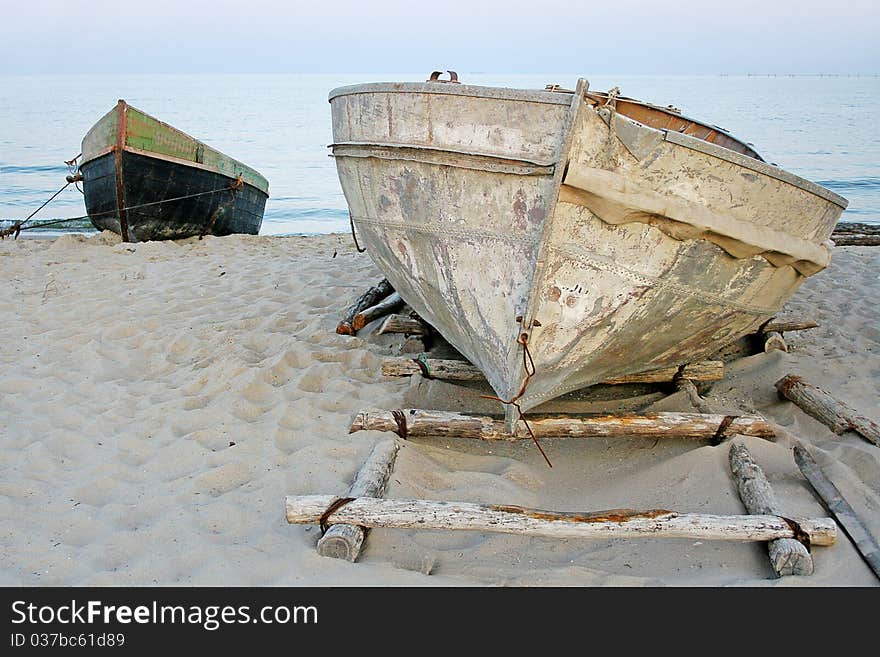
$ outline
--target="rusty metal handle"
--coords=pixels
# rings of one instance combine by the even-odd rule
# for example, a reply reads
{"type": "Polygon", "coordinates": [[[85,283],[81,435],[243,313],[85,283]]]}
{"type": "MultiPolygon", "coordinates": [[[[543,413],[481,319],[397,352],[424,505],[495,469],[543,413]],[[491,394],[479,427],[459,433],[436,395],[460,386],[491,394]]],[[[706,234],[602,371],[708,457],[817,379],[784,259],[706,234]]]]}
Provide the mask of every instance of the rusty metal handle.
{"type": "Polygon", "coordinates": [[[446,72],[449,73],[450,77],[448,80],[440,79],[440,76],[444,73],[441,71],[433,71],[430,76],[427,82],[435,82],[444,83],[459,84],[458,76],[456,72],[450,70],[446,72]]]}

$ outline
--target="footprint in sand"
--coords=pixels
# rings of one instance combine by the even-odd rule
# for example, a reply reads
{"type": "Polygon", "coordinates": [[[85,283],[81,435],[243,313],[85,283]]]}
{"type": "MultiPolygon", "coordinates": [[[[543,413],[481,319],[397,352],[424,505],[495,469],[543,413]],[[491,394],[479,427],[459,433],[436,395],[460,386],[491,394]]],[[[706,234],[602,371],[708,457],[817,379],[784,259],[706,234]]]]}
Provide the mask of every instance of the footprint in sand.
{"type": "Polygon", "coordinates": [[[244,388],[241,392],[243,398],[252,404],[265,406],[270,405],[277,393],[274,387],[266,383],[255,381],[244,388]]]}
{"type": "Polygon", "coordinates": [[[196,478],[193,485],[194,491],[216,497],[234,490],[251,481],[253,474],[250,465],[240,462],[231,462],[220,466],[196,478]]]}
{"type": "Polygon", "coordinates": [[[300,378],[298,384],[298,388],[305,392],[315,393],[324,392],[327,388],[330,382],[338,380],[345,380],[347,375],[344,368],[340,363],[324,363],[311,365],[300,378]]]}

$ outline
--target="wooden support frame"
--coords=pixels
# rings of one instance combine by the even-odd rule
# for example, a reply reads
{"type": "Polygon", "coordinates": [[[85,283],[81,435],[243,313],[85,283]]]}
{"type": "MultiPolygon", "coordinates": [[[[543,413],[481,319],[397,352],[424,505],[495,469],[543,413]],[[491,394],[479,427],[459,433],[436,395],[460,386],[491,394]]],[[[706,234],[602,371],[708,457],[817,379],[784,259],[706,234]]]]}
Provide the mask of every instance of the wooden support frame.
{"type": "MultiPolygon", "coordinates": [[[[748,513],[756,515],[764,514],[780,515],[779,507],[771,486],[763,471],[753,459],[749,451],[742,441],[731,442],[729,453],[730,468],[742,501],[748,513]]],[[[778,576],[795,575],[810,575],[815,571],[811,554],[804,544],[793,538],[779,538],[768,542],[768,553],[773,570],[778,576]]]]}
{"type": "Polygon", "coordinates": [[[836,434],[840,434],[852,430],[876,446],[880,446],[880,425],[818,387],[795,375],[787,375],[775,383],[780,396],[793,402],[806,413],[826,425],[836,434]]]}
{"type": "MultiPolygon", "coordinates": [[[[326,510],[340,498],[331,495],[312,495],[308,496],[287,496],[286,501],[286,520],[292,524],[316,524],[323,518],[329,525],[343,524],[377,528],[412,528],[428,530],[461,530],[515,534],[564,539],[673,538],[684,538],[705,540],[768,541],[784,538],[794,538],[795,532],[788,520],[774,515],[733,515],[689,514],[660,509],[643,511],[624,509],[582,513],[544,511],[509,505],[485,505],[461,502],[422,500],[407,500],[360,497],[340,506],[327,517],[326,510]]],[[[797,525],[809,538],[812,545],[825,546],[835,544],[837,526],[831,518],[797,519],[797,525]]]]}
{"type": "MultiPolygon", "coordinates": [[[[380,442],[375,446],[358,473],[348,492],[348,497],[382,497],[393,468],[399,448],[398,442],[392,438],[380,442]]],[[[367,528],[358,525],[348,524],[335,524],[318,540],[317,552],[322,556],[344,559],[353,562],[357,560],[367,533],[367,528]]]]}
{"type": "MultiPolygon", "coordinates": [[[[720,361],[703,361],[686,365],[682,368],[673,367],[610,378],[602,383],[614,385],[629,383],[667,383],[681,378],[695,381],[716,381],[722,379],[724,374],[724,364],[720,361]]],[[[478,368],[467,361],[457,360],[426,358],[423,364],[426,368],[430,378],[458,381],[485,381],[484,375],[478,368]]],[[[391,358],[383,360],[382,375],[390,377],[401,377],[424,373],[423,369],[415,360],[404,358],[391,358]]]]}
{"type": "MultiPolygon", "coordinates": [[[[719,441],[723,437],[739,434],[771,439],[775,437],[773,429],[763,418],[755,416],[728,416],[717,414],[659,412],[649,414],[536,417],[527,419],[535,438],[593,438],[604,437],[687,438],[719,441]]],[[[514,435],[505,431],[503,419],[486,416],[467,415],[454,412],[417,409],[367,409],[358,413],[351,422],[350,433],[365,430],[391,431],[402,437],[438,437],[468,438],[495,441],[525,440],[532,438],[522,423],[518,423],[514,435]]]]}

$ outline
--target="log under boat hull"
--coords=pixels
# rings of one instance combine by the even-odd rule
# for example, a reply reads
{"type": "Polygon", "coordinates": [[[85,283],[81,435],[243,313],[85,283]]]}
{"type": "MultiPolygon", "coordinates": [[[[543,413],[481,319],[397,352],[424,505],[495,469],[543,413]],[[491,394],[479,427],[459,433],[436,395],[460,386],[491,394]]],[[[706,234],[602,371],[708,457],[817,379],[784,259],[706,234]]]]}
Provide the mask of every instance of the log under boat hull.
{"type": "MultiPolygon", "coordinates": [[[[121,158],[121,188],[124,207],[133,208],[125,211],[128,241],[179,239],[199,235],[257,234],[260,228],[267,198],[266,194],[246,183],[236,190],[231,189],[233,182],[226,176],[213,172],[126,151],[121,158]],[[189,196],[180,200],[165,202],[169,199],[189,196]]],[[[117,198],[117,173],[114,153],[109,153],[81,165],[85,203],[93,225],[99,230],[109,230],[123,235],[117,198]]]]}
{"type": "MultiPolygon", "coordinates": [[[[699,360],[759,326],[780,309],[806,277],[828,265],[830,251],[826,242],[847,201],[827,190],[767,164],[744,148],[739,153],[693,136],[643,125],[616,111],[612,98],[605,106],[587,101],[585,81],[573,92],[542,92],[432,83],[359,85],[331,91],[335,154],[340,180],[361,240],[375,262],[408,303],[480,369],[501,399],[517,398],[524,411],[561,394],[612,377],[699,360]]],[[[508,425],[513,426],[515,410],[506,406],[508,425]]]]}

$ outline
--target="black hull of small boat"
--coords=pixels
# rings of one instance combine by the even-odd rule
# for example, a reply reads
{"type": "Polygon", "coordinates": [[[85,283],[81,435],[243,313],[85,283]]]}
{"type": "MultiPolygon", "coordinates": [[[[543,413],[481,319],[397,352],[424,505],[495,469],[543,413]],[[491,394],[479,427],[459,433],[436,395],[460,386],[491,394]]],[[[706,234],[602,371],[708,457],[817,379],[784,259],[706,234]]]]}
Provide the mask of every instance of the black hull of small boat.
{"type": "Polygon", "coordinates": [[[81,165],[86,209],[92,224],[99,230],[111,230],[130,242],[175,239],[202,235],[257,234],[261,224],[268,195],[246,183],[233,192],[230,185],[235,182],[227,176],[196,167],[125,151],[121,159],[121,192],[124,211],[121,219],[119,210],[115,153],[111,152],[81,165]]]}

